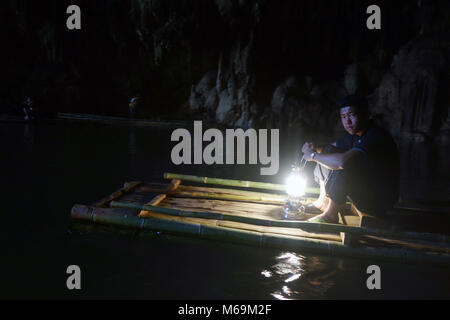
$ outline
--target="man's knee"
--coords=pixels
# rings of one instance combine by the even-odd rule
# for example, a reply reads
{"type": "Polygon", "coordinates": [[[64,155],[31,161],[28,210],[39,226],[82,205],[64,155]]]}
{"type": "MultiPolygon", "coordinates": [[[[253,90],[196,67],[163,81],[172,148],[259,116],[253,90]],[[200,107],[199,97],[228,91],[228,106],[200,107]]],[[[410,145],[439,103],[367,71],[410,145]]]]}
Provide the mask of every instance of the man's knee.
{"type": "Polygon", "coordinates": [[[346,197],[349,192],[348,183],[346,173],[344,170],[335,170],[330,172],[329,178],[325,187],[327,195],[335,202],[338,204],[344,204],[346,201],[346,197]]]}
{"type": "Polygon", "coordinates": [[[331,170],[330,170],[319,164],[317,164],[314,170],[314,180],[318,183],[320,184],[320,181],[324,182],[328,181],[331,170]]]}

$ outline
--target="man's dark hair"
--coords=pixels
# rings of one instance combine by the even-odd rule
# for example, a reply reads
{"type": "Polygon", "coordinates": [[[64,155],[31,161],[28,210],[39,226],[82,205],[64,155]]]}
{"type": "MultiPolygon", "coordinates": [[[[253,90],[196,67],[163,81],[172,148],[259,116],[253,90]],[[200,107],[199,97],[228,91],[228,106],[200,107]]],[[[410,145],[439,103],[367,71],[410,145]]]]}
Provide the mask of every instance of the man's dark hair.
{"type": "Polygon", "coordinates": [[[348,95],[339,101],[337,105],[339,109],[350,106],[352,106],[359,109],[360,111],[364,113],[368,113],[369,111],[368,103],[365,97],[357,95],[348,95]]]}

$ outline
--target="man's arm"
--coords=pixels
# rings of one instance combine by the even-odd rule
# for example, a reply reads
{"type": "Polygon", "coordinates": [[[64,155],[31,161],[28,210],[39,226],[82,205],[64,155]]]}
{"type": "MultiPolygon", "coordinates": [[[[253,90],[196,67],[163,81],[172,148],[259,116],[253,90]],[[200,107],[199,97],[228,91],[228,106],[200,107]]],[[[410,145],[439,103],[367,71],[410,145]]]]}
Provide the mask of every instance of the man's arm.
{"type": "Polygon", "coordinates": [[[312,154],[306,155],[305,153],[305,160],[310,161],[314,161],[324,166],[329,169],[334,170],[340,170],[344,169],[349,160],[355,157],[362,155],[361,151],[355,150],[349,150],[343,153],[321,154],[317,153],[312,160],[310,156],[312,154]]]}
{"type": "Polygon", "coordinates": [[[332,170],[342,170],[348,164],[349,160],[362,155],[360,151],[352,149],[342,153],[338,153],[324,154],[316,153],[312,159],[311,155],[316,151],[312,143],[305,143],[302,149],[304,159],[308,161],[314,161],[332,170]]]}

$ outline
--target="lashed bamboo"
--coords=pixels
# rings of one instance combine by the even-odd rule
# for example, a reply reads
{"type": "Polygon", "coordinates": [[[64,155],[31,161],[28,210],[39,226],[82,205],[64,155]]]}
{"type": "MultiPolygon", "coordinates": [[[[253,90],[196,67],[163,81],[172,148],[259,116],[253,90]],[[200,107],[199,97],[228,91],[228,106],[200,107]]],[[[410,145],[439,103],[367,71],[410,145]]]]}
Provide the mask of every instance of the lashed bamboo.
{"type": "MultiPolygon", "coordinates": [[[[243,230],[282,235],[287,235],[326,240],[335,241],[340,241],[340,237],[336,235],[319,233],[309,233],[299,229],[287,228],[279,228],[259,226],[228,221],[214,220],[204,220],[197,218],[190,218],[174,216],[169,216],[162,214],[154,213],[150,213],[147,217],[178,221],[184,221],[194,223],[200,223],[204,225],[219,226],[243,230]]],[[[83,216],[89,216],[97,223],[102,223],[109,224],[103,220],[105,216],[111,216],[111,219],[121,219],[116,221],[116,224],[126,227],[130,227],[130,221],[129,219],[136,215],[138,210],[119,208],[106,208],[90,207],[81,205],[73,206],[72,213],[73,218],[83,219],[83,216]]],[[[394,241],[394,244],[409,247],[415,249],[428,249],[428,251],[445,252],[449,251],[445,248],[441,248],[433,246],[418,244],[405,243],[394,241]]],[[[387,239],[377,239],[378,242],[385,243],[387,239]]],[[[160,198],[159,196],[154,199],[160,198]]]]}
{"type": "MultiPolygon", "coordinates": [[[[235,201],[229,201],[213,199],[178,198],[169,196],[160,206],[188,211],[196,211],[209,212],[211,211],[224,214],[239,215],[257,218],[273,220],[278,220],[282,219],[284,215],[282,206],[276,204],[254,203],[235,201]]],[[[308,218],[315,216],[312,214],[302,214],[301,217],[308,218]]],[[[127,202],[135,202],[144,203],[140,201],[132,201],[128,200],[127,202]]]]}
{"type": "MultiPolygon", "coordinates": [[[[156,193],[164,193],[171,196],[176,197],[197,198],[214,199],[257,202],[266,203],[283,204],[287,196],[272,194],[268,193],[246,192],[238,190],[211,188],[199,188],[199,190],[195,189],[195,187],[190,188],[190,186],[181,186],[176,190],[153,188],[145,186],[141,186],[138,190],[140,191],[156,193]],[[235,191],[235,193],[229,192],[231,191],[235,191]]],[[[305,198],[306,201],[314,201],[314,198],[305,198]]]]}
{"type": "Polygon", "coordinates": [[[219,226],[249,231],[254,231],[263,233],[267,233],[279,235],[287,235],[296,236],[315,239],[319,239],[339,242],[341,240],[340,236],[336,234],[322,233],[311,233],[300,229],[288,228],[270,227],[231,221],[212,219],[205,219],[189,217],[172,216],[160,213],[153,212],[149,212],[146,216],[146,218],[153,218],[177,221],[184,222],[188,222],[211,226],[219,226]]]}
{"type": "MultiPolygon", "coordinates": [[[[147,205],[156,206],[168,196],[165,194],[160,194],[156,196],[151,200],[151,201],[147,203],[147,205]]],[[[141,217],[145,216],[145,215],[150,213],[150,212],[142,210],[141,210],[138,216],[141,217]]]]}
{"type": "MultiPolygon", "coordinates": [[[[211,199],[252,202],[268,204],[284,204],[287,198],[287,195],[268,193],[221,188],[201,187],[185,185],[180,185],[177,189],[172,191],[168,188],[155,188],[151,186],[144,185],[137,187],[136,191],[142,192],[159,193],[163,193],[169,196],[179,198],[188,198],[211,199]]],[[[312,203],[317,199],[313,197],[302,197],[304,204],[312,203]]],[[[347,203],[344,211],[347,212],[349,209],[351,204],[347,203]]]]}
{"type": "Polygon", "coordinates": [[[138,181],[134,181],[123,187],[105,198],[94,203],[94,206],[103,207],[105,207],[109,202],[118,198],[138,187],[138,186],[142,184],[142,182],[138,181]]]}
{"type": "Polygon", "coordinates": [[[141,219],[134,215],[130,215],[129,211],[117,211],[117,208],[107,212],[104,208],[101,213],[96,213],[93,208],[81,205],[75,205],[72,209],[72,217],[79,219],[112,225],[125,226],[139,230],[148,230],[161,231],[175,234],[186,235],[215,240],[223,240],[231,242],[242,243],[264,247],[302,249],[306,251],[315,252],[335,256],[346,256],[354,258],[375,258],[406,263],[411,263],[428,264],[447,267],[450,266],[450,255],[425,252],[421,252],[400,248],[351,247],[345,246],[338,242],[321,240],[309,239],[300,237],[248,231],[225,227],[204,225],[196,223],[176,221],[158,218],[153,218],[141,219]]]}
{"type": "Polygon", "coordinates": [[[143,185],[136,189],[143,192],[162,193],[169,193],[173,195],[180,192],[184,193],[186,195],[197,193],[202,194],[206,193],[211,194],[221,194],[230,196],[235,195],[240,197],[247,196],[251,199],[256,198],[266,198],[271,199],[282,202],[286,199],[287,195],[259,192],[231,189],[220,188],[200,187],[185,185],[180,185],[176,190],[172,190],[159,188],[155,188],[145,185],[143,185]]]}
{"type": "MultiPolygon", "coordinates": [[[[146,183],[138,187],[137,190],[139,190],[143,187],[153,189],[164,190],[168,190],[168,188],[169,184],[157,183],[152,183],[146,182],[146,183]]],[[[125,188],[129,186],[135,182],[132,181],[130,182],[125,182],[123,187],[125,188]]]]}
{"type": "Polygon", "coordinates": [[[370,235],[366,236],[361,236],[360,239],[364,242],[368,242],[372,245],[385,245],[401,247],[406,247],[414,249],[423,250],[427,251],[440,252],[450,254],[450,247],[442,243],[429,242],[425,241],[418,241],[411,242],[406,240],[392,239],[388,238],[384,238],[377,236],[373,236],[370,235]]]}
{"type": "MultiPolygon", "coordinates": [[[[219,193],[207,192],[203,192],[187,191],[179,190],[174,192],[167,192],[166,194],[172,197],[181,198],[192,198],[207,199],[228,200],[233,201],[252,202],[264,204],[269,204],[284,205],[288,196],[280,197],[278,196],[272,197],[271,194],[264,194],[252,196],[253,195],[238,195],[219,193]]],[[[316,198],[307,197],[303,197],[301,202],[305,205],[314,202],[316,198]]],[[[350,212],[351,203],[346,203],[342,210],[345,212],[350,212]]]]}
{"type": "MultiPolygon", "coordinates": [[[[267,183],[261,182],[248,181],[227,179],[194,176],[192,175],[188,175],[169,173],[164,173],[164,179],[178,179],[184,181],[188,181],[207,184],[212,184],[228,186],[253,188],[270,190],[279,191],[285,191],[285,186],[280,184],[267,183]]],[[[319,188],[306,188],[306,193],[313,194],[319,194],[319,188]]]]}
{"type": "Polygon", "coordinates": [[[260,196],[268,196],[276,198],[282,200],[286,199],[286,194],[275,193],[259,192],[243,190],[239,189],[221,188],[206,187],[186,185],[180,185],[178,189],[179,191],[194,192],[208,192],[225,194],[236,195],[260,196]]]}
{"type": "Polygon", "coordinates": [[[175,179],[173,179],[170,183],[168,187],[168,188],[170,191],[174,191],[178,188],[181,183],[181,180],[175,179]]]}
{"type": "Polygon", "coordinates": [[[233,195],[216,193],[200,192],[177,191],[171,194],[171,196],[178,197],[187,197],[198,198],[213,199],[228,200],[243,201],[258,202],[276,204],[282,204],[286,201],[275,197],[265,196],[259,196],[237,195],[233,195]]]}
{"type": "Polygon", "coordinates": [[[412,239],[442,242],[450,242],[447,235],[440,234],[400,231],[394,231],[372,228],[365,228],[339,224],[321,223],[315,223],[300,221],[288,221],[263,219],[225,214],[214,212],[204,212],[188,211],[157,206],[143,205],[138,203],[126,202],[119,202],[113,201],[110,205],[114,208],[121,208],[138,209],[148,211],[157,212],[169,215],[188,217],[193,217],[205,219],[212,219],[225,220],[259,225],[276,227],[293,228],[297,228],[319,232],[344,232],[362,235],[369,235],[385,237],[390,237],[404,239],[412,239]]]}
{"type": "MultiPolygon", "coordinates": [[[[189,195],[189,193],[197,193],[202,194],[202,193],[222,195],[235,196],[239,197],[246,196],[250,199],[266,199],[270,201],[282,203],[286,200],[287,196],[286,194],[273,193],[242,190],[237,189],[221,188],[204,187],[185,185],[180,185],[177,191],[182,192],[186,195],[189,195]]],[[[307,198],[310,199],[315,199],[313,198],[307,198]]]]}

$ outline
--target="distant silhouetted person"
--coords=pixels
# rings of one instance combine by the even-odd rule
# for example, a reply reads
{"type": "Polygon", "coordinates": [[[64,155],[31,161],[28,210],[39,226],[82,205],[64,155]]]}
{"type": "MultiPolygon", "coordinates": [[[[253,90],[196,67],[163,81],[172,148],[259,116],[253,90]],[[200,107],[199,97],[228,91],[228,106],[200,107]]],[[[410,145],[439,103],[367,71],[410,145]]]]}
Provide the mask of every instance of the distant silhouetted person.
{"type": "Polygon", "coordinates": [[[135,117],[137,109],[137,106],[139,99],[138,97],[133,97],[130,101],[129,105],[129,109],[130,117],[133,118],[135,117]]]}
{"type": "Polygon", "coordinates": [[[24,115],[25,113],[24,119],[28,121],[29,120],[34,120],[36,117],[35,110],[35,106],[33,100],[29,97],[27,97],[23,103],[22,107],[23,109],[24,115]]]}

